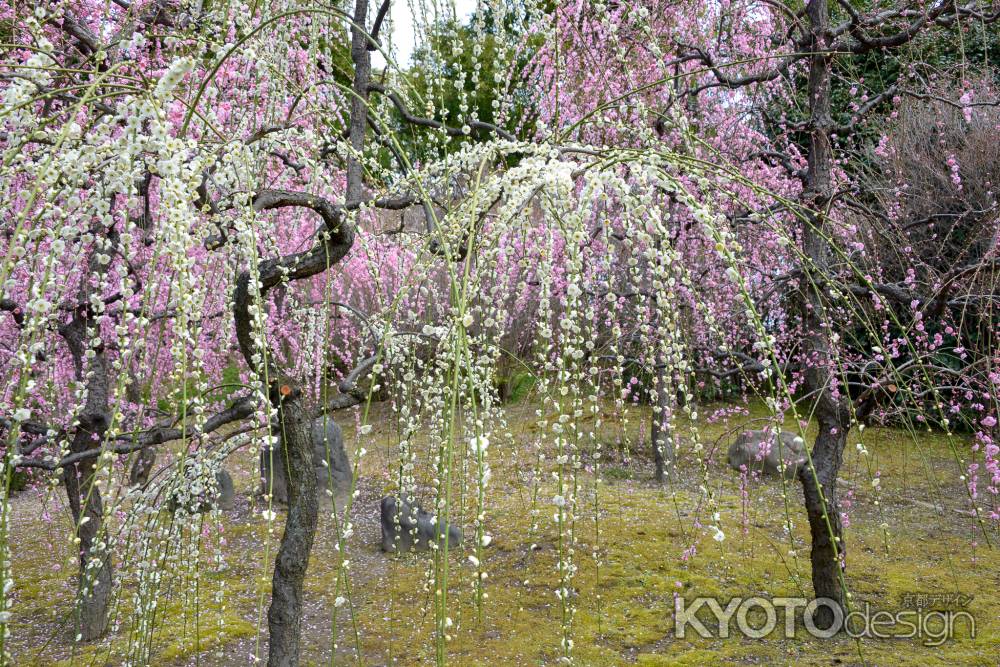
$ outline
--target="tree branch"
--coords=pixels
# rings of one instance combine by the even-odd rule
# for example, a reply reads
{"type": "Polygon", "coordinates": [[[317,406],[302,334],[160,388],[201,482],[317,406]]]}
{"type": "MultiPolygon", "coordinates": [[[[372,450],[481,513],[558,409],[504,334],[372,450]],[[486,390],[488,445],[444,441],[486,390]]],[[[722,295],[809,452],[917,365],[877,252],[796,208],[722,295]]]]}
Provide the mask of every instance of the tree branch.
{"type": "Polygon", "coordinates": [[[187,436],[198,437],[215,431],[227,424],[247,418],[253,414],[255,403],[250,396],[239,399],[228,408],[210,417],[202,429],[157,428],[137,433],[116,436],[116,440],[126,441],[129,443],[110,447],[99,447],[72,453],[57,461],[42,458],[28,459],[17,462],[18,467],[54,470],[70,466],[81,461],[96,457],[107,452],[119,455],[158,445],[187,436]]]}
{"type": "MultiPolygon", "coordinates": [[[[449,136],[454,137],[467,136],[461,128],[452,127],[434,119],[416,116],[412,114],[399,94],[379,84],[372,83],[368,87],[369,91],[381,94],[389,98],[406,123],[443,131],[449,136]]],[[[466,122],[471,130],[492,133],[509,141],[516,141],[516,136],[493,124],[482,121],[469,119],[466,122]]]]}

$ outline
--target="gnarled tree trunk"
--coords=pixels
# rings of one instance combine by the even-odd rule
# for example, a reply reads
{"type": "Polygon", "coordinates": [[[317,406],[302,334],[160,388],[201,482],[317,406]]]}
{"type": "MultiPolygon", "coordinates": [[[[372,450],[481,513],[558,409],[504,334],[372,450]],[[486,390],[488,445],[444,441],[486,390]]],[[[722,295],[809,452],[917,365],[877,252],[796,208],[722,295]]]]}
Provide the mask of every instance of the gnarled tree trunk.
{"type": "Polygon", "coordinates": [[[269,641],[269,665],[273,667],[290,667],[298,665],[304,581],[317,525],[318,501],[316,494],[316,477],[313,460],[310,422],[302,406],[299,393],[285,386],[281,387],[272,401],[278,410],[278,422],[275,429],[284,452],[289,474],[287,519],[276,559],[272,582],[272,600],[268,611],[269,641]],[[281,390],[287,388],[288,392],[283,394],[281,390]]]}
{"type": "MultiPolygon", "coordinates": [[[[78,539],[79,577],[77,607],[75,611],[74,634],[83,640],[95,640],[104,634],[108,623],[108,609],[112,586],[112,570],[111,555],[108,550],[98,547],[100,531],[103,519],[103,502],[99,488],[94,484],[95,474],[93,467],[96,458],[89,458],[76,463],[64,472],[65,484],[78,539]]],[[[81,422],[80,430],[74,442],[73,451],[85,451],[90,443],[90,433],[81,422]],[[76,441],[82,437],[84,441],[83,449],[77,450],[76,441]]]]}
{"type": "MultiPolygon", "coordinates": [[[[846,601],[843,571],[846,565],[845,544],[840,516],[836,485],[851,418],[850,406],[845,392],[836,393],[837,374],[834,367],[836,355],[824,304],[823,289],[833,265],[829,220],[825,212],[833,199],[833,174],[834,158],[830,135],[833,127],[831,112],[831,56],[829,52],[832,39],[827,0],[810,0],[806,9],[809,25],[809,66],[808,93],[810,116],[810,140],[804,197],[812,212],[805,219],[803,230],[803,249],[806,259],[802,306],[802,316],[806,359],[805,388],[814,397],[820,430],[811,454],[812,466],[805,466],[800,471],[810,528],[812,577],[815,595],[832,600],[844,608],[846,601]]],[[[821,629],[828,629],[834,621],[834,612],[827,606],[820,606],[814,621],[821,629]]]]}
{"type": "MultiPolygon", "coordinates": [[[[840,513],[840,505],[836,485],[846,440],[846,430],[841,425],[839,419],[832,421],[820,418],[820,430],[812,454],[814,471],[805,466],[800,469],[800,478],[804,489],[805,505],[810,529],[812,581],[816,597],[832,600],[844,609],[845,603],[843,574],[846,563],[846,547],[840,513]]],[[[833,610],[824,605],[818,607],[814,621],[820,629],[829,629],[835,620],[833,610]]]]}
{"type": "MultiPolygon", "coordinates": [[[[76,531],[79,566],[79,583],[77,604],[74,617],[74,635],[84,640],[96,639],[105,633],[108,621],[107,615],[112,585],[111,553],[101,545],[100,534],[104,517],[103,502],[99,487],[95,484],[97,456],[83,459],[64,469],[62,473],[76,531]]],[[[87,393],[83,410],[78,419],[78,426],[70,446],[71,453],[87,452],[99,445],[109,424],[108,405],[108,366],[103,349],[96,349],[90,359],[88,368],[84,366],[91,329],[88,324],[88,314],[83,307],[61,331],[73,357],[78,378],[86,381],[87,393]]]]}

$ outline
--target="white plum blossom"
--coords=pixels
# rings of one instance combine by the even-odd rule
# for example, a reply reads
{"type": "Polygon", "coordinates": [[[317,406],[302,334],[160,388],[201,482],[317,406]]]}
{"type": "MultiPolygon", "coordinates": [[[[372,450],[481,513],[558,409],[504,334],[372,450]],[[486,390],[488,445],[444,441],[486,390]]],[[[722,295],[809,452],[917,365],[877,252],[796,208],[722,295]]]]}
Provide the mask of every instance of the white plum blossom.
{"type": "Polygon", "coordinates": [[[477,436],[470,439],[469,446],[470,451],[474,454],[485,454],[489,446],[489,439],[485,436],[477,436]]]}
{"type": "Polygon", "coordinates": [[[172,91],[186,74],[191,71],[194,65],[194,60],[189,57],[183,57],[174,61],[170,66],[165,74],[161,78],[154,90],[154,96],[159,99],[165,99],[172,91]]]}

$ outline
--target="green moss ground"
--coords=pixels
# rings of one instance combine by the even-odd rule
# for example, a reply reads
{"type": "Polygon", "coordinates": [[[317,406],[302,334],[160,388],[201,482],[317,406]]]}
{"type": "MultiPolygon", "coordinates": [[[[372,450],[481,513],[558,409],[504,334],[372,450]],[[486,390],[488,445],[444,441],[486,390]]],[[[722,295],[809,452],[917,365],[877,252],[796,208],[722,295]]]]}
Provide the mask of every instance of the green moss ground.
{"type": "MultiPolygon", "coordinates": [[[[714,665],[718,664],[843,665],[999,665],[1000,657],[1000,549],[974,532],[952,447],[966,457],[968,441],[922,432],[915,437],[893,429],[868,429],[863,435],[873,466],[883,475],[876,508],[867,464],[851,443],[844,466],[842,494],[851,494],[847,576],[855,604],[890,610],[903,607],[900,597],[911,592],[972,594],[968,609],[978,621],[974,640],[962,625],[956,638],[935,648],[907,639],[863,640],[810,638],[802,629],[796,637],[706,639],[674,636],[673,595],[736,597],[809,595],[807,528],[797,485],[788,486],[793,536],[785,535],[780,481],[752,486],[744,513],[738,478],[723,462],[727,432],[749,418],[700,428],[708,448],[721,438],[707,475],[688,452],[691,434],[684,426],[678,481],[666,488],[653,485],[641,438],[646,412],[635,408],[624,425],[607,412],[604,427],[594,429],[609,455],[598,484],[599,545],[593,509],[596,475],[582,471],[575,554],[573,653],[579,665],[714,665]],[[696,519],[713,524],[700,487],[713,492],[726,538],[721,544],[694,527],[696,519]],[[693,546],[697,553],[686,561],[681,554],[693,546]]],[[[554,665],[559,657],[561,607],[556,595],[557,536],[551,519],[553,486],[543,485],[538,494],[538,530],[532,532],[531,458],[510,454],[538,436],[531,405],[519,405],[508,412],[513,441],[495,438],[489,451],[494,472],[486,524],[495,541],[485,550],[486,598],[479,618],[473,595],[473,570],[462,552],[451,554],[448,612],[455,624],[447,647],[450,665],[554,665]]],[[[191,598],[163,593],[163,623],[154,637],[155,664],[245,664],[256,647],[261,585],[267,590],[271,565],[265,558],[265,530],[253,492],[253,466],[244,454],[231,467],[243,496],[236,511],[224,518],[226,570],[203,567],[197,634],[191,598]],[[213,600],[220,584],[226,589],[221,606],[213,600]]],[[[434,614],[427,556],[386,557],[377,551],[377,498],[387,486],[385,449],[366,457],[349,555],[354,609],[363,664],[424,665],[434,658],[434,614]]],[[[40,521],[38,501],[23,497],[16,501],[13,549],[16,582],[12,646],[19,665],[120,664],[126,633],[74,650],[60,624],[73,605],[73,569],[66,540],[68,523],[61,513],[52,524],[40,521]]],[[[331,635],[338,562],[329,517],[324,513],[309,572],[303,646],[304,664],[355,663],[355,639],[347,604],[337,610],[336,650],[331,635]]],[[[375,436],[392,443],[391,429],[378,424],[375,436]]],[[[466,517],[474,512],[465,499],[466,517]]],[[[121,595],[123,611],[131,602],[121,595]]]]}

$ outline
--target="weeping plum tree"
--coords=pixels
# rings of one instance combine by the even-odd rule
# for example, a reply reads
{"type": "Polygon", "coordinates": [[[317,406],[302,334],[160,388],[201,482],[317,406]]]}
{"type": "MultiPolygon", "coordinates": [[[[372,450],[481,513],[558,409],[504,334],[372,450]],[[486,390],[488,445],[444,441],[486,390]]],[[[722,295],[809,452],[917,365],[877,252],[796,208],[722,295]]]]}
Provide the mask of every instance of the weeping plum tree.
{"type": "MultiPolygon", "coordinates": [[[[711,53],[696,46],[686,51],[697,63],[710,69],[714,79],[708,85],[736,88],[776,79],[801,60],[809,115],[799,129],[809,136],[804,148],[801,200],[808,212],[802,221],[800,239],[803,258],[799,303],[803,374],[802,390],[810,396],[819,428],[807,468],[800,474],[812,539],[811,556],[814,594],[848,605],[843,577],[846,549],[836,482],[850,430],[873,406],[872,395],[881,382],[848,375],[837,327],[840,317],[829,312],[837,308],[836,296],[841,289],[857,294],[891,294],[891,290],[861,279],[846,267],[838,241],[837,209],[841,209],[836,144],[848,141],[868,112],[897,94],[921,94],[907,88],[915,83],[902,77],[877,95],[851,105],[846,125],[835,122],[832,92],[837,54],[860,54],[901,48],[934,30],[955,25],[979,29],[996,22],[1000,15],[991,3],[932,3],[915,10],[903,3],[857,10],[850,2],[838,2],[832,7],[824,0],[812,0],[805,5],[804,16],[788,26],[788,53],[777,68],[770,64],[763,70],[744,74],[725,70],[711,53]]],[[[989,272],[996,260],[988,256],[958,270],[972,273],[989,272]]],[[[819,621],[829,627],[834,621],[831,611],[819,621]]],[[[784,163],[792,160],[786,152],[774,156],[784,163]]],[[[938,404],[939,418],[946,419],[942,405],[938,404]]],[[[889,373],[899,371],[889,363],[889,373]]],[[[969,378],[971,371],[959,372],[969,378]]]]}
{"type": "MultiPolygon", "coordinates": [[[[16,469],[35,468],[64,481],[80,569],[72,632],[80,641],[125,627],[122,661],[148,665],[171,565],[197,563],[205,517],[163,511],[165,494],[200,501],[218,467],[237,449],[283,448],[290,481],[288,511],[271,574],[267,656],[271,665],[299,664],[305,578],[319,518],[309,420],[387,393],[399,434],[389,472],[407,502],[427,491],[441,525],[457,514],[454,491],[473,508],[468,552],[478,613],[486,601],[492,452],[507,442],[495,379],[498,358],[516,346],[519,362],[537,378],[539,440],[529,444],[533,516],[550,503],[554,536],[561,659],[572,661],[579,534],[585,519],[600,536],[599,483],[587,490],[586,467],[600,471],[604,446],[583,417],[599,421],[605,398],[619,412],[638,391],[634,368],[656,376],[653,445],[668,474],[672,457],[691,456],[708,479],[708,453],[696,430],[683,448],[671,438],[678,415],[698,424],[699,382],[741,382],[747,394],[765,395],[776,426],[788,415],[818,418],[820,430],[801,480],[811,534],[815,593],[846,603],[845,545],[835,482],[850,429],[893,395],[897,410],[945,426],[953,408],[984,429],[995,427],[995,347],[944,370],[933,360],[945,352],[929,326],[946,329],[996,294],[995,237],[969,264],[937,277],[889,282],[871,271],[878,229],[897,222],[891,209],[860,222],[857,186],[839,165],[842,142],[895,95],[928,95],[909,79],[850,105],[846,119],[833,120],[837,54],[883,53],[937,30],[995,22],[997,11],[977,2],[857,8],[814,0],[802,12],[772,3],[484,3],[461,35],[471,54],[434,46],[458,29],[451,14],[414,22],[417,34],[435,36],[421,56],[418,86],[392,61],[390,4],[75,1],[51,7],[3,9],[13,31],[2,77],[2,299],[4,471],[1,640],[6,641],[12,557],[8,549],[11,480],[16,469]],[[127,483],[130,460],[174,440],[182,451],[138,486],[127,483]],[[774,107],[804,89],[810,113],[802,123],[773,118],[774,107]],[[114,597],[134,581],[128,600],[114,597]],[[389,64],[373,69],[373,53],[389,64]]],[[[436,661],[443,665],[455,623],[449,605],[449,543],[443,543],[429,569],[436,661]]],[[[349,567],[351,497],[334,511],[338,556],[331,644],[338,644],[337,608],[353,609],[349,567]]],[[[979,431],[992,490],[985,501],[969,486],[972,506],[992,504],[979,529],[996,531],[997,448],[979,431]]],[[[697,530],[723,542],[721,509],[706,483],[698,507],[712,517],[697,530]]],[[[362,408],[354,453],[355,483],[372,429],[362,408]]],[[[952,103],[975,117],[992,98],[986,89],[952,103]]],[[[254,512],[270,529],[277,516],[266,489],[254,512]]],[[[997,326],[982,309],[982,329],[997,326]]]]}
{"type": "MultiPolygon", "coordinates": [[[[2,272],[5,349],[5,514],[12,473],[20,467],[53,471],[64,483],[79,551],[79,591],[73,627],[77,640],[97,639],[108,627],[115,550],[120,541],[104,493],[120,501],[116,469],[138,454],[148,468],[147,450],[178,438],[187,444],[188,459],[167,484],[181,484],[180,495],[202,494],[230,434],[211,439],[221,428],[248,421],[271,432],[264,440],[283,447],[291,478],[288,517],[275,563],[269,619],[270,663],[297,664],[303,580],[316,527],[317,503],[305,393],[317,365],[294,354],[295,337],[303,335],[300,313],[272,295],[295,281],[307,281],[341,262],[353,244],[360,210],[399,210],[431,202],[411,183],[387,198],[375,195],[366,144],[372,135],[395,156],[403,174],[410,167],[386,127],[386,110],[377,121],[369,115],[369,95],[381,95],[404,123],[431,128],[444,137],[512,135],[470,116],[458,128],[410,113],[401,95],[373,80],[371,62],[389,6],[357,0],[352,10],[307,7],[214,6],[156,1],[131,3],[73,2],[34,11],[18,6],[4,9],[16,43],[5,62],[3,107],[5,258],[2,272]],[[232,364],[231,339],[245,363],[238,383],[225,385],[248,393],[221,401],[217,389],[225,368],[232,364]],[[323,77],[337,62],[336,40],[349,43],[351,74],[348,87],[323,77]]],[[[164,484],[131,491],[130,501],[155,525],[164,484]]],[[[349,346],[357,341],[357,323],[331,326],[327,302],[324,328],[349,346]]],[[[352,290],[372,296],[366,266],[355,266],[352,290]]],[[[349,383],[325,407],[342,408],[359,402],[349,383]]],[[[328,295],[330,286],[313,280],[303,297],[328,295]]],[[[148,609],[137,609],[141,629],[156,606],[151,594],[148,609]]],[[[368,246],[370,262],[395,251],[368,246]]],[[[338,361],[361,361],[350,348],[339,353],[338,361]]],[[[343,377],[356,379],[371,360],[343,377]]]]}
{"type": "MultiPolygon", "coordinates": [[[[878,216],[865,203],[873,183],[846,170],[847,156],[863,157],[866,137],[879,134],[878,115],[894,107],[900,113],[902,100],[933,100],[965,119],[959,132],[990,122],[986,112],[997,105],[994,91],[969,72],[983,64],[969,60],[959,47],[951,72],[921,60],[921,49],[970,36],[985,44],[1000,14],[991,2],[861,3],[810,0],[802,6],[737,1],[717,7],[683,3],[569,5],[556,8],[557,45],[545,49],[537,65],[556,95],[543,104],[543,119],[562,127],[565,136],[649,146],[644,128],[654,127],[658,141],[676,142],[684,135],[667,121],[680,112],[698,135],[697,153],[707,160],[724,160],[740,173],[788,199],[749,197],[721,209],[738,243],[731,247],[749,260],[743,267],[721,266],[755,303],[752,310],[782,324],[777,331],[748,328],[733,320],[720,347],[692,351],[701,364],[693,369],[716,379],[744,379],[770,396],[776,388],[790,392],[818,420],[819,430],[801,477],[810,529],[813,586],[816,595],[847,605],[846,552],[836,481],[850,430],[884,403],[885,387],[906,383],[908,390],[891,401],[922,421],[982,428],[980,398],[995,395],[995,377],[988,372],[995,326],[989,303],[996,291],[996,196],[992,192],[960,213],[975,230],[976,256],[918,282],[911,273],[897,285],[881,282],[885,273],[864,253],[885,257],[875,248],[898,242],[910,252],[908,229],[937,221],[932,194],[928,218],[902,220],[895,205],[878,216]],[[968,317],[983,332],[975,353],[963,354],[961,323],[968,317]],[[929,328],[947,333],[958,352],[950,369],[938,362],[949,346],[927,340],[929,328]],[[874,60],[878,81],[857,79],[857,62],[874,60]],[[971,421],[955,417],[969,401],[978,406],[971,421]],[[956,82],[942,98],[937,80],[949,77],[956,82]],[[959,295],[954,293],[965,276],[977,278],[959,295]],[[789,381],[775,382],[773,361],[789,381]],[[882,345],[893,348],[886,356],[868,353],[882,345]],[[596,115],[611,116],[616,124],[592,122],[596,115]],[[795,250],[771,254],[778,246],[795,250]]],[[[660,359],[647,358],[646,367],[656,369],[652,446],[660,478],[670,405],[660,359]]],[[[689,298],[713,308],[713,317],[739,317],[739,294],[696,291],[689,298]]],[[[958,158],[953,151],[940,166],[950,198],[961,198],[958,158]]],[[[929,195],[914,182],[896,185],[913,202],[929,195]]],[[[691,229],[681,215],[670,242],[691,229]]],[[[702,244],[692,266],[713,255],[702,244]]],[[[933,242],[923,249],[929,259],[940,250],[933,242]]],[[[828,627],[834,620],[827,608],[819,622],[828,627]]],[[[996,471],[995,449],[986,466],[996,471]]],[[[744,322],[760,321],[752,311],[744,322]]]]}

